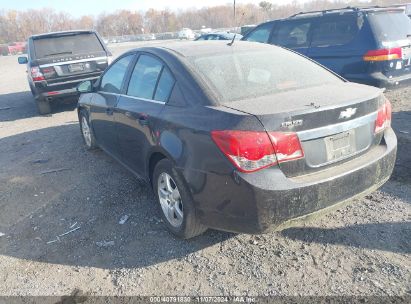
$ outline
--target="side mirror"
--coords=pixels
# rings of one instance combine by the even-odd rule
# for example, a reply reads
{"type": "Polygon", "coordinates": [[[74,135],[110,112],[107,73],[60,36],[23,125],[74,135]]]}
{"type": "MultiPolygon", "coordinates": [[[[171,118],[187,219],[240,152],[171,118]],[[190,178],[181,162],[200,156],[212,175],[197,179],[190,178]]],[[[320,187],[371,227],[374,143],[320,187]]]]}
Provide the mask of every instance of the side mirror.
{"type": "Polygon", "coordinates": [[[89,80],[85,81],[84,81],[79,84],[76,89],[77,89],[77,92],[82,93],[91,93],[93,91],[92,88],[92,82],[89,80]]]}
{"type": "Polygon", "coordinates": [[[18,56],[18,63],[21,64],[27,64],[28,62],[28,58],[24,56],[20,56],[19,58],[18,56]]]}

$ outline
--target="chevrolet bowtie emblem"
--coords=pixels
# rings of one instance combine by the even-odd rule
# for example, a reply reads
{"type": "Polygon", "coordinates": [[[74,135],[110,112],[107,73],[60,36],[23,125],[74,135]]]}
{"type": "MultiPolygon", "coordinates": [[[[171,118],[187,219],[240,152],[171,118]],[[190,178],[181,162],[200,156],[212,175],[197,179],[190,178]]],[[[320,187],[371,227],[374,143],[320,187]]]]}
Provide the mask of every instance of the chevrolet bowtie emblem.
{"type": "Polygon", "coordinates": [[[339,119],[348,119],[354,115],[356,114],[357,110],[357,108],[347,108],[346,110],[342,111],[341,112],[339,116],[339,119]]]}

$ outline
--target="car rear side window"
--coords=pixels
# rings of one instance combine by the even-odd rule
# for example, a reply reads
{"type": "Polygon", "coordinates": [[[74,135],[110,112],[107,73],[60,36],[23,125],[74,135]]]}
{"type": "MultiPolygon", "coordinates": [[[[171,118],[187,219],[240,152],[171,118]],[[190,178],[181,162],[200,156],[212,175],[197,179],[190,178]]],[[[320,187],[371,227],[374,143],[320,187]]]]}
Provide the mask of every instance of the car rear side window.
{"type": "Polygon", "coordinates": [[[308,47],[309,43],[308,33],[309,33],[311,26],[311,21],[293,21],[291,22],[282,22],[278,24],[272,38],[272,43],[283,46],[289,48],[308,47]]]}
{"type": "Polygon", "coordinates": [[[147,99],[153,99],[155,89],[160,75],[163,67],[163,64],[158,60],[150,56],[146,55],[141,55],[139,58],[137,63],[134,68],[129,84],[128,88],[127,95],[147,99]]]}
{"type": "Polygon", "coordinates": [[[154,100],[165,102],[167,101],[169,96],[170,96],[172,90],[175,82],[174,78],[168,68],[164,67],[161,74],[156,90],[155,97],[154,95],[154,100]]]}
{"type": "Polygon", "coordinates": [[[247,36],[245,40],[253,42],[256,42],[267,43],[271,32],[273,27],[273,23],[267,23],[258,27],[247,36]]]}
{"type": "Polygon", "coordinates": [[[331,46],[344,45],[350,42],[354,39],[358,32],[360,23],[357,22],[357,17],[353,16],[334,16],[333,18],[320,20],[313,28],[312,33],[312,38],[311,47],[324,47],[331,46]]]}
{"type": "Polygon", "coordinates": [[[120,94],[121,90],[122,84],[129,65],[134,55],[131,54],[124,57],[112,64],[103,76],[101,81],[100,90],[104,92],[120,94]]]}
{"type": "Polygon", "coordinates": [[[34,45],[34,50],[36,58],[45,58],[68,55],[76,55],[94,53],[105,52],[103,47],[101,43],[97,37],[95,33],[77,33],[73,34],[66,34],[34,39],[33,43],[34,45]]]}

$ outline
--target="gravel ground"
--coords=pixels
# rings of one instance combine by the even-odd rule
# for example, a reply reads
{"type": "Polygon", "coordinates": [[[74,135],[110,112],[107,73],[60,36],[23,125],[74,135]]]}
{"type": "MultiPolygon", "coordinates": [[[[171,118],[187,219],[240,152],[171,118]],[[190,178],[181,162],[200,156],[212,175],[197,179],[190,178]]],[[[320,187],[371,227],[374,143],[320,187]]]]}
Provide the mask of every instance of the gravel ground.
{"type": "MultiPolygon", "coordinates": [[[[397,165],[392,179],[380,190],[350,206],[300,226],[260,236],[241,235],[212,231],[189,241],[177,240],[167,232],[162,222],[150,188],[138,180],[102,151],[87,152],[83,145],[73,104],[59,104],[50,116],[38,116],[25,77],[25,67],[17,65],[15,57],[0,57],[0,69],[2,77],[0,84],[0,283],[0,295],[48,295],[63,296],[79,291],[92,295],[366,295],[411,295],[411,131],[411,89],[407,88],[387,93],[394,106],[393,125],[399,138],[399,151],[397,165]],[[119,219],[126,214],[130,217],[125,224],[119,225],[119,219]],[[57,168],[59,172],[46,172],[57,168]]],[[[113,47],[113,52],[117,55],[131,46],[113,47]]]]}

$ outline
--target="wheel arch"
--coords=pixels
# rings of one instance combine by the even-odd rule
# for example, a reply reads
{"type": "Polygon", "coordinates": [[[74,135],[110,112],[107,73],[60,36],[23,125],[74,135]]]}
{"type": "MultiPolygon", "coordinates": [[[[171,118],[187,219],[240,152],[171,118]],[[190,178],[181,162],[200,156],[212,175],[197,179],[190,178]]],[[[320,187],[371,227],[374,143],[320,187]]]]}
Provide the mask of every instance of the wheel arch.
{"type": "Polygon", "coordinates": [[[162,151],[157,150],[152,152],[149,158],[147,165],[148,179],[149,182],[152,187],[153,185],[152,181],[155,165],[156,167],[157,163],[163,159],[171,159],[162,151]]]}

